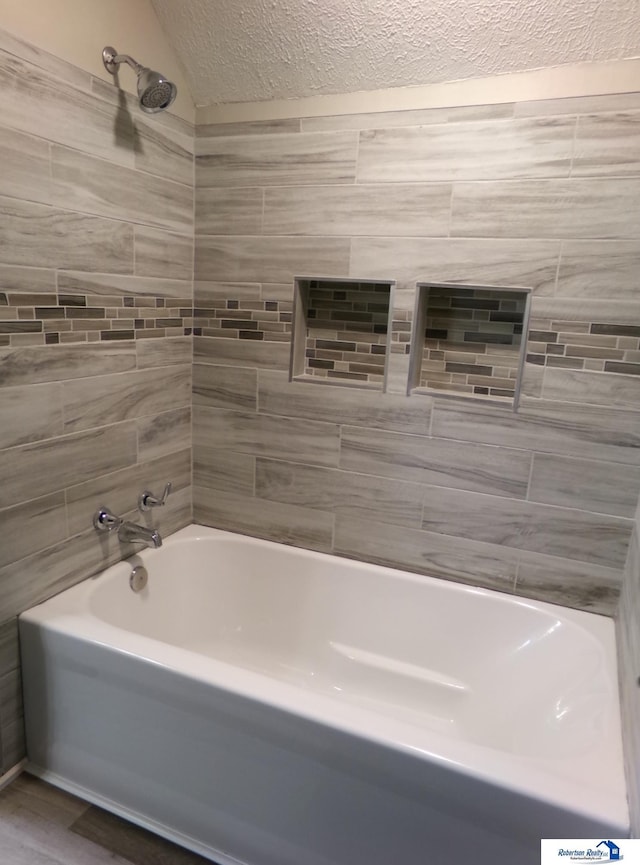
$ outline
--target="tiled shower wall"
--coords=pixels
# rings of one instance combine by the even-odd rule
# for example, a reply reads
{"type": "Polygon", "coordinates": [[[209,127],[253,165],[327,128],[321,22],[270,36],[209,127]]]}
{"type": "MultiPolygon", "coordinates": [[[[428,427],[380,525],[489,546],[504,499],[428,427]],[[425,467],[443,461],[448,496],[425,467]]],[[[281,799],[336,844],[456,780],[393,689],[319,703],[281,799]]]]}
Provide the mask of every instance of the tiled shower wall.
{"type": "Polygon", "coordinates": [[[277,540],[611,614],[616,607],[640,486],[640,377],[634,353],[614,360],[626,366],[608,369],[598,349],[635,353],[638,345],[601,343],[601,336],[633,340],[640,338],[640,94],[596,98],[197,127],[195,303],[200,308],[291,302],[295,275],[397,281],[387,394],[288,380],[289,344],[283,339],[226,339],[210,332],[194,338],[194,514],[200,522],[277,540]],[[532,288],[532,339],[519,412],[478,401],[405,393],[409,368],[405,347],[417,282],[452,282],[532,288]]]}
{"type": "Polygon", "coordinates": [[[191,462],[190,439],[193,209],[193,130],[187,123],[166,115],[145,119],[132,99],[74,67],[0,32],[0,163],[0,532],[0,770],[7,770],[24,756],[16,620],[17,613],[138,549],[96,534],[91,516],[101,503],[138,521],[137,496],[146,487],[159,492],[168,479],[175,485],[165,510],[152,518],[167,533],[191,522],[191,462]]]}

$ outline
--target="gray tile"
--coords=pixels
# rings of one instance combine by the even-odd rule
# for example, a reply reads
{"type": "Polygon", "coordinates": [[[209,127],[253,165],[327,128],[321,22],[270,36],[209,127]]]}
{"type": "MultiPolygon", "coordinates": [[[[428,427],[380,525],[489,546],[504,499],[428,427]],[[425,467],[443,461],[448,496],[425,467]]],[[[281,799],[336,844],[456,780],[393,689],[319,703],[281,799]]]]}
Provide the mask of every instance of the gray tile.
{"type": "Polygon", "coordinates": [[[64,430],[68,433],[140,417],[159,414],[181,406],[186,407],[190,405],[191,395],[191,367],[187,365],[179,366],[175,365],[163,370],[161,375],[154,369],[103,376],[96,376],[63,383],[62,390],[64,421],[64,430]]]}
{"type": "Polygon", "coordinates": [[[194,487],[194,520],[198,523],[287,544],[328,552],[331,548],[333,525],[333,516],[325,512],[273,502],[267,502],[260,499],[225,491],[194,487]]]}
{"type": "Polygon", "coordinates": [[[200,337],[194,337],[194,359],[196,363],[246,367],[265,369],[287,370],[289,366],[290,348],[289,343],[252,340],[246,340],[200,337]]]}
{"type": "Polygon", "coordinates": [[[286,235],[385,236],[448,236],[451,201],[451,184],[432,183],[427,185],[409,184],[390,184],[297,188],[293,187],[265,189],[264,218],[264,234],[286,235]]]}
{"type": "Polygon", "coordinates": [[[255,369],[250,369],[195,363],[193,369],[193,401],[194,405],[225,409],[256,410],[257,406],[257,373],[255,369]]]}
{"type": "Polygon", "coordinates": [[[194,427],[198,429],[201,436],[208,436],[210,446],[234,452],[276,459],[288,459],[313,465],[338,466],[339,426],[330,423],[207,408],[194,406],[194,427]]]}
{"type": "Polygon", "coordinates": [[[115,275],[111,273],[98,274],[71,272],[60,272],[58,276],[58,289],[61,293],[86,295],[97,298],[108,297],[133,296],[169,298],[184,298],[186,305],[191,305],[192,293],[191,283],[181,280],[115,275]]]}
{"type": "Polygon", "coordinates": [[[634,325],[640,325],[640,299],[621,300],[616,297],[611,297],[607,300],[601,299],[556,297],[552,298],[542,297],[533,297],[531,308],[531,315],[536,318],[545,318],[570,322],[605,322],[611,324],[634,325]]]}
{"type": "Polygon", "coordinates": [[[638,93],[621,93],[579,97],[560,98],[521,102],[515,104],[515,115],[519,117],[567,114],[581,114],[597,112],[612,112],[640,109],[640,98],[638,93]]]}
{"type": "Polygon", "coordinates": [[[35,818],[49,821],[57,825],[68,828],[89,807],[88,803],[66,792],[41,781],[26,773],[22,773],[6,788],[0,792],[0,807],[5,814],[7,810],[19,809],[24,813],[32,814],[35,818]]]}
{"type": "Polygon", "coordinates": [[[58,492],[53,494],[34,499],[23,504],[8,507],[0,510],[0,524],[2,528],[3,542],[0,548],[0,567],[10,563],[51,545],[67,535],[67,524],[64,492],[58,492]]]}
{"type": "Polygon", "coordinates": [[[206,859],[131,823],[94,806],[90,806],[71,826],[71,831],[104,849],[134,865],[210,865],[210,860],[206,859]]]}
{"type": "Polygon", "coordinates": [[[343,469],[463,490],[474,490],[509,497],[525,498],[532,456],[526,451],[468,443],[345,426],[342,430],[340,464],[343,469]]]}
{"type": "Polygon", "coordinates": [[[52,437],[62,433],[61,387],[57,384],[43,384],[45,385],[0,388],[0,448],[13,446],[52,437]]]}
{"type": "Polygon", "coordinates": [[[37,293],[54,293],[56,288],[56,275],[54,270],[42,268],[0,265],[0,290],[14,292],[37,293]]]}
{"type": "MultiPolygon", "coordinates": [[[[108,474],[96,475],[83,483],[69,487],[66,492],[68,522],[70,536],[90,530],[94,513],[100,506],[107,506],[112,512],[121,515],[135,510],[135,521],[142,519],[142,514],[136,511],[138,497],[146,489],[158,494],[169,480],[172,484],[172,491],[162,512],[170,512],[174,507],[176,496],[184,491],[190,493],[191,477],[191,449],[187,448],[147,461],[142,461],[135,465],[108,474]]],[[[156,508],[150,515],[156,520],[160,512],[156,508]]]]}
{"type": "Polygon", "coordinates": [[[141,117],[135,96],[134,98],[135,124],[138,135],[139,146],[136,150],[134,162],[136,169],[156,175],[162,178],[177,182],[193,188],[194,176],[193,137],[173,129],[166,124],[158,123],[155,116],[147,120],[141,117]]]}
{"type": "Polygon", "coordinates": [[[101,344],[14,348],[0,350],[0,387],[17,386],[76,378],[107,373],[121,372],[135,368],[136,362],[135,347],[132,343],[124,341],[101,344]]]}
{"type": "Polygon", "coordinates": [[[619,570],[601,567],[587,562],[582,562],[523,551],[519,553],[518,575],[516,580],[515,593],[522,597],[544,601],[609,616],[614,613],[620,590],[621,574],[619,570]]]}
{"type": "Polygon", "coordinates": [[[134,464],[136,460],[136,432],[134,423],[122,423],[100,429],[68,435],[35,443],[7,449],[0,452],[0,475],[4,478],[0,490],[0,507],[8,507],[86,480],[91,477],[134,464]]]}
{"type": "Polygon", "coordinates": [[[492,119],[507,119],[513,117],[514,107],[512,103],[490,105],[480,105],[393,111],[359,114],[350,114],[334,116],[303,118],[301,122],[303,132],[344,130],[349,129],[380,129],[448,123],[462,123],[470,121],[486,121],[492,119]]]}
{"type": "Polygon", "coordinates": [[[421,528],[423,488],[411,483],[332,469],[303,465],[287,462],[258,459],[256,463],[256,495],[263,500],[275,501],[307,508],[315,508],[335,514],[337,524],[346,517],[417,528],[421,528]]]}
{"type": "MultiPolygon", "coordinates": [[[[2,730],[2,759],[3,771],[7,771],[21,763],[26,757],[26,745],[25,738],[24,721],[22,716],[17,716],[16,719],[5,724],[2,730]]],[[[26,859],[32,865],[33,860],[26,859]]],[[[3,846],[3,853],[7,850],[3,846]]]]}
{"type": "Polygon", "coordinates": [[[21,672],[17,668],[0,676],[0,714],[3,730],[10,723],[18,719],[23,713],[21,672]]]}
{"type": "MultiPolygon", "coordinates": [[[[194,307],[206,307],[218,302],[225,302],[230,299],[257,301],[261,299],[261,283],[224,282],[210,281],[195,281],[194,286],[194,307]]],[[[292,300],[293,294],[293,281],[290,287],[291,296],[287,299],[292,300]]]]}
{"type": "Polygon", "coordinates": [[[46,141],[31,136],[25,135],[3,127],[0,131],[0,158],[3,170],[0,176],[0,195],[8,196],[43,203],[50,203],[51,194],[49,146],[46,141]]]}
{"type": "Polygon", "coordinates": [[[545,399],[558,400],[573,403],[579,403],[632,409],[640,405],[640,377],[612,373],[604,374],[596,372],[547,368],[544,376],[543,395],[545,399]]]}
{"type": "Polygon", "coordinates": [[[0,241],[2,262],[6,264],[29,265],[36,261],[43,267],[92,271],[109,271],[117,273],[131,273],[133,269],[133,226],[110,219],[76,213],[29,202],[8,198],[0,198],[0,241]]]}
{"type": "Polygon", "coordinates": [[[540,294],[553,294],[560,246],[559,242],[534,240],[474,239],[353,238],[352,245],[350,275],[355,278],[396,279],[402,287],[414,286],[416,282],[459,282],[530,287],[540,294]]]}
{"type": "Polygon", "coordinates": [[[183,233],[193,229],[193,194],[190,187],[121,166],[66,148],[54,146],[52,152],[53,202],[66,208],[96,215],[145,224],[183,233]]]}
{"type": "Polygon", "coordinates": [[[540,180],[505,182],[490,182],[482,184],[460,183],[454,186],[451,235],[459,237],[522,237],[620,239],[640,239],[640,180],[628,179],[576,179],[566,180],[540,180]]]}
{"type": "Polygon", "coordinates": [[[518,414],[493,406],[439,400],[435,407],[432,430],[433,435],[459,440],[474,441],[597,460],[602,459],[614,462],[640,465],[640,413],[533,399],[521,402],[518,414]]]}
{"type": "Polygon", "coordinates": [[[255,457],[244,454],[236,454],[208,446],[208,435],[200,436],[198,428],[194,432],[193,475],[193,486],[251,496],[254,494],[255,457]]]}
{"type": "Polygon", "coordinates": [[[462,537],[512,548],[583,561],[614,569],[623,567],[631,532],[631,522],[625,519],[578,510],[521,501],[439,488],[425,495],[423,529],[455,537],[462,537]]]}
{"type": "Polygon", "coordinates": [[[230,123],[196,123],[195,132],[196,139],[226,136],[234,136],[295,133],[300,132],[301,122],[297,117],[290,119],[279,119],[259,121],[253,121],[230,123]]]}
{"type": "Polygon", "coordinates": [[[374,392],[328,385],[315,385],[305,382],[289,382],[287,373],[260,369],[258,376],[258,398],[260,412],[314,420],[318,418],[335,423],[392,430],[409,433],[427,434],[429,427],[433,402],[428,396],[420,400],[394,394],[374,392]]]}
{"type": "Polygon", "coordinates": [[[640,110],[625,112],[587,115],[579,117],[571,172],[572,176],[640,176],[640,110]]]}
{"type": "Polygon", "coordinates": [[[539,454],[535,453],[529,491],[529,500],[535,501],[631,518],[634,516],[640,492],[640,467],[612,463],[539,454]]]}
{"type": "Polygon", "coordinates": [[[191,443],[191,407],[170,410],[154,416],[146,416],[135,421],[138,434],[138,460],[149,460],[190,447],[191,443]]]}
{"type": "Polygon", "coordinates": [[[334,550],[337,554],[463,583],[508,591],[512,589],[516,571],[516,557],[514,552],[502,547],[466,540],[446,538],[440,535],[404,527],[373,523],[369,520],[344,519],[336,522],[334,550]]]}
{"type": "Polygon", "coordinates": [[[567,241],[563,242],[558,275],[557,296],[583,298],[609,298],[618,301],[637,299],[638,294],[638,274],[640,267],[640,245],[633,241],[567,241]],[[615,283],[615,292],[612,296],[612,279],[615,283]]]}
{"type": "Polygon", "coordinates": [[[18,623],[16,618],[11,618],[0,625],[0,676],[18,668],[20,664],[18,623]]]}
{"type": "Polygon", "coordinates": [[[357,146],[357,134],[353,132],[338,132],[332,135],[319,133],[262,135],[253,135],[223,138],[197,139],[196,187],[225,186],[255,186],[312,184],[353,182],[355,178],[355,166],[357,146]]]}
{"type": "Polygon", "coordinates": [[[195,279],[206,281],[276,283],[292,282],[295,276],[314,274],[326,276],[343,276],[348,273],[350,242],[345,238],[315,237],[217,237],[201,236],[196,238],[195,249],[195,279]]]}
{"type": "Polygon", "coordinates": [[[518,120],[504,120],[404,128],[379,129],[360,132],[357,182],[409,182],[506,179],[546,177],[568,177],[575,125],[575,118],[535,118],[518,120]]]}
{"type": "Polygon", "coordinates": [[[137,340],[135,345],[138,368],[162,367],[177,364],[191,363],[193,354],[193,344],[191,336],[173,337],[137,340]]]}
{"type": "Polygon", "coordinates": [[[197,234],[220,235],[253,235],[262,233],[263,191],[260,187],[236,188],[197,188],[195,199],[195,230],[197,234]]]}
{"type": "Polygon", "coordinates": [[[190,235],[172,233],[143,226],[134,226],[135,274],[146,277],[161,277],[166,279],[193,280],[193,239],[190,235]]]}
{"type": "Polygon", "coordinates": [[[48,53],[35,45],[20,38],[3,29],[0,33],[0,50],[21,59],[36,67],[42,72],[73,85],[78,88],[89,91],[91,83],[91,77],[89,73],[55,55],[48,53]]]}

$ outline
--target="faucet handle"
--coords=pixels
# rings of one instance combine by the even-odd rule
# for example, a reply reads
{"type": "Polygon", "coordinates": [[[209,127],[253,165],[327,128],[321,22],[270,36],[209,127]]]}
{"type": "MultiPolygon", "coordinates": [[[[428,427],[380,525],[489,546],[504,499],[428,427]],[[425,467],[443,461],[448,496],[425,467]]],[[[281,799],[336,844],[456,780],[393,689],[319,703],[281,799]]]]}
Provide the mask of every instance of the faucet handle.
{"type": "Polygon", "coordinates": [[[94,526],[97,530],[102,531],[111,532],[120,528],[123,523],[123,519],[113,514],[104,507],[100,507],[98,511],[94,514],[93,523],[94,526]]]}
{"type": "Polygon", "coordinates": [[[139,496],[138,503],[139,509],[144,512],[150,510],[151,508],[164,506],[172,488],[172,483],[167,481],[161,498],[157,498],[150,491],[146,490],[139,496]]]}

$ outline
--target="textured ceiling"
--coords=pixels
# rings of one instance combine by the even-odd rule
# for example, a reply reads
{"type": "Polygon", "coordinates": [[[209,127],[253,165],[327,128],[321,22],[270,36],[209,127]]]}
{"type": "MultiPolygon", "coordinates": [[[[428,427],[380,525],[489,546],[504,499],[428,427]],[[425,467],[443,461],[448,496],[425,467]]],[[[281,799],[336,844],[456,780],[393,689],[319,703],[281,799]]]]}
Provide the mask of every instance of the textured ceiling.
{"type": "Polygon", "coordinates": [[[269,100],[428,84],[586,61],[615,60],[640,56],[640,0],[187,0],[151,0],[159,18],[185,68],[196,105],[269,100]]]}

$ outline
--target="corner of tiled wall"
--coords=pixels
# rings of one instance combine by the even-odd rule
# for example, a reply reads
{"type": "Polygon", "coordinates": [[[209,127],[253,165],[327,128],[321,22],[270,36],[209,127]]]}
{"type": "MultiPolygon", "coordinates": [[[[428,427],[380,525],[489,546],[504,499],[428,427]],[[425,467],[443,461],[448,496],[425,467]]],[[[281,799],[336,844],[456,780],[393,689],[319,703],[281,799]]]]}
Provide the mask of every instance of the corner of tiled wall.
{"type": "Polygon", "coordinates": [[[0,774],[16,764],[24,754],[17,625],[17,613],[135,551],[136,547],[119,545],[116,538],[98,539],[92,525],[92,515],[100,504],[139,520],[137,497],[144,487],[160,490],[168,479],[175,488],[156,524],[167,533],[191,522],[191,412],[193,300],[193,127],[169,113],[145,118],[134,99],[61,60],[0,31],[0,66],[4,80],[0,138],[0,405],[0,522],[3,540],[0,550],[0,774]]]}

